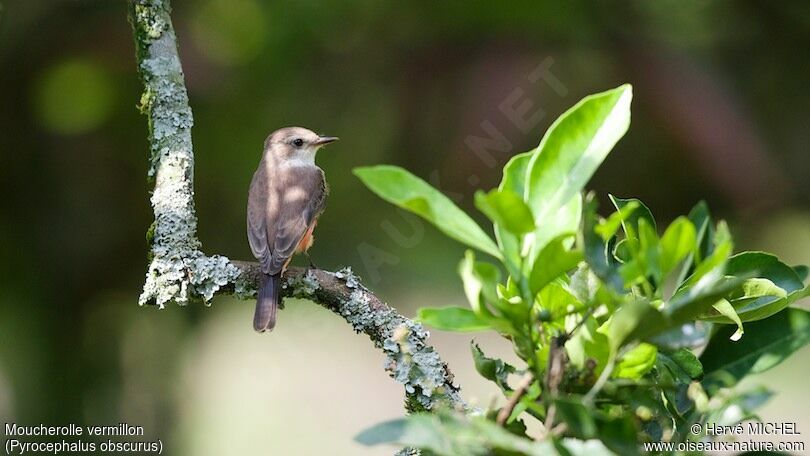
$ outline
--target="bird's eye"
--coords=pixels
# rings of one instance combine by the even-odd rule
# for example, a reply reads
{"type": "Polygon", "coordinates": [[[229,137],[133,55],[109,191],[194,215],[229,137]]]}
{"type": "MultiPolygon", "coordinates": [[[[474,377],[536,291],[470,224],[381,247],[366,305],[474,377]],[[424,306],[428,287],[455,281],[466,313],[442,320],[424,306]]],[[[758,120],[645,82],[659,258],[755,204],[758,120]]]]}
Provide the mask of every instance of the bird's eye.
{"type": "Polygon", "coordinates": [[[301,138],[297,138],[293,140],[292,143],[295,147],[299,147],[303,146],[304,142],[301,138]]]}

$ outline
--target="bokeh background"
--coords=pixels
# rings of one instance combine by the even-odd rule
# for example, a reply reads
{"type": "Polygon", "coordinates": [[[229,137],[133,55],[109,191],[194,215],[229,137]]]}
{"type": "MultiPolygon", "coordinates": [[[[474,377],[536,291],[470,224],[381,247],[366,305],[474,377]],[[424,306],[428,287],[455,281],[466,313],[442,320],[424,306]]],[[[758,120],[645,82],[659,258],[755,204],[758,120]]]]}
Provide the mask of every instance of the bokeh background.
{"type": "MultiPolygon", "coordinates": [[[[321,268],[353,267],[378,294],[409,316],[419,307],[464,303],[455,269],[463,249],[425,224],[407,218],[366,191],[351,173],[354,166],[383,163],[402,165],[437,185],[470,211],[473,190],[495,186],[508,156],[534,147],[552,120],[584,95],[629,82],[635,86],[632,127],[590,184],[604,202],[608,193],[642,198],[663,222],[684,213],[701,198],[730,223],[740,249],[773,250],[791,264],[810,263],[810,70],[810,2],[791,1],[451,2],[176,0],[173,16],[195,119],[196,193],[200,237],[206,251],[249,260],[244,223],[247,188],[267,133],[285,125],[300,125],[343,138],[318,156],[333,189],[312,256],[321,268]],[[510,145],[482,156],[469,147],[470,137],[487,137],[487,129],[502,133],[510,145]],[[535,121],[521,129],[505,113],[524,104],[535,121]],[[546,77],[530,81],[539,67],[546,77]]],[[[0,422],[103,424],[124,422],[145,427],[147,439],[162,438],[168,455],[384,455],[391,448],[363,448],[351,441],[357,432],[381,420],[402,416],[402,389],[383,372],[381,355],[336,316],[306,301],[289,301],[275,333],[259,336],[251,330],[252,303],[217,297],[211,307],[138,308],[137,301],[147,264],[145,232],[151,221],[146,166],[146,120],[135,108],[141,93],[125,1],[0,0],[0,405],[0,422]]],[[[805,350],[758,380],[779,392],[762,413],[765,419],[798,422],[802,433],[810,433],[806,386],[809,350],[805,350]]],[[[471,335],[433,334],[435,345],[449,362],[467,398],[487,406],[496,390],[476,377],[468,351],[471,335]]],[[[486,351],[508,355],[508,347],[491,334],[474,335],[486,351]]]]}

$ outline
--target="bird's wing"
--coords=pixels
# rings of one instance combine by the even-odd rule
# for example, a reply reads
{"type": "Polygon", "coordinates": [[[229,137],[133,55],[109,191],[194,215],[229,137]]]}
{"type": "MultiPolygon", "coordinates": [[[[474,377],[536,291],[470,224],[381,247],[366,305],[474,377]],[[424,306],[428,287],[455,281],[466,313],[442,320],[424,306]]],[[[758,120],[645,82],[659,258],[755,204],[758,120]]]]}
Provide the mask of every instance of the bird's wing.
{"type": "Polygon", "coordinates": [[[270,189],[266,164],[262,161],[259,166],[252,179],[249,192],[247,211],[247,231],[250,247],[254,256],[260,263],[262,272],[268,273],[271,261],[271,252],[267,240],[267,213],[269,205],[270,189]]]}
{"type": "Polygon", "coordinates": [[[294,166],[287,169],[280,180],[277,188],[278,200],[277,210],[275,214],[268,214],[268,227],[267,232],[268,244],[272,245],[271,250],[271,259],[268,269],[268,273],[273,274],[281,272],[288,259],[295,253],[296,248],[309,228],[325,207],[327,189],[323,173],[319,168],[312,166],[294,166]]]}

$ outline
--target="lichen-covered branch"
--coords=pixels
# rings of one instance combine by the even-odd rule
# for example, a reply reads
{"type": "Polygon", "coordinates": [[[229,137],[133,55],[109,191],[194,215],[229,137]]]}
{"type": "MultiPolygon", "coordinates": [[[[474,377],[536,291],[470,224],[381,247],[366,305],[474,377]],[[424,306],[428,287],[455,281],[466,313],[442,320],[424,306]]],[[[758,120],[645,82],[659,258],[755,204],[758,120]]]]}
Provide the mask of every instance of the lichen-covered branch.
{"type": "MultiPolygon", "coordinates": [[[[194,160],[191,136],[193,121],[171,20],[169,0],[130,0],[130,19],[134,32],[139,72],[145,88],[141,100],[141,110],[149,118],[149,177],[155,180],[151,199],[155,220],[149,231],[150,261],[143,291],[138,302],[154,304],[162,308],[170,301],[183,305],[195,298],[207,303],[218,293],[230,293],[242,297],[253,296],[259,277],[258,265],[252,263],[232,261],[221,255],[204,255],[196,235],[197,223],[194,206],[193,173],[194,160]]],[[[284,275],[283,295],[310,299],[340,315],[358,332],[366,334],[387,357],[385,369],[406,388],[406,406],[409,411],[430,410],[440,403],[455,407],[464,407],[451,373],[434,349],[426,342],[428,334],[421,325],[402,316],[362,286],[350,269],[335,272],[292,269],[284,275]]]]}
{"type": "MultiPolygon", "coordinates": [[[[458,387],[453,384],[453,375],[433,347],[427,344],[428,333],[420,324],[406,318],[382,301],[362,285],[356,275],[348,268],[335,272],[313,269],[292,268],[285,273],[282,288],[282,296],[308,299],[317,303],[339,315],[352,325],[356,332],[366,334],[386,356],[385,368],[395,380],[405,385],[407,400],[406,404],[409,411],[429,410],[439,403],[452,407],[463,408],[464,404],[460,396],[458,387]]],[[[248,283],[242,287],[251,287],[259,281],[259,264],[237,261],[233,261],[242,272],[241,279],[248,283]]]]}
{"type": "Polygon", "coordinates": [[[139,73],[145,87],[141,100],[141,111],[148,116],[150,150],[148,175],[155,183],[151,201],[156,219],[150,231],[151,261],[140,303],[153,302],[162,308],[170,300],[185,305],[190,297],[197,296],[209,301],[219,288],[235,280],[240,273],[226,258],[218,256],[207,257],[202,253],[196,235],[197,222],[194,208],[193,171],[194,161],[191,136],[193,121],[170,15],[169,0],[132,0],[130,4],[130,19],[134,32],[139,73]]]}

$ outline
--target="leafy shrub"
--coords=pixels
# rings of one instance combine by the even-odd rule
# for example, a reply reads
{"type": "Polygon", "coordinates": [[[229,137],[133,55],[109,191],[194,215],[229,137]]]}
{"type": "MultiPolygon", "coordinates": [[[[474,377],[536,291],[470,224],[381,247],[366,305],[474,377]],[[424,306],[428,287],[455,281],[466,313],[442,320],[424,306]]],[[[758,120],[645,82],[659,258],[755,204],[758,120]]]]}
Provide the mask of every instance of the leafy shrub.
{"type": "Polygon", "coordinates": [[[810,293],[805,284],[808,267],[790,267],[764,251],[733,254],[733,240],[724,221],[714,222],[704,202],[660,230],[650,210],[639,200],[609,197],[614,210],[606,219],[598,216],[596,197],[582,194],[584,186],[629,126],[632,89],[628,84],[584,99],[554,122],[536,149],[514,156],[505,167],[499,188],[475,193],[475,206],[492,221],[495,240],[438,190],[401,168],[386,166],[359,168],[354,173],[377,195],[428,220],[446,235],[475,249],[468,251],[458,267],[470,307],[422,308],[418,318],[431,327],[451,331],[495,330],[510,342],[524,366],[512,366],[500,359],[488,358],[476,344],[470,346],[477,371],[500,387],[508,404],[495,410],[435,410],[378,425],[357,437],[362,443],[396,443],[443,455],[502,454],[638,454],[643,442],[701,440],[689,430],[696,423],[733,424],[752,417],[752,409],[770,395],[763,388],[740,393],[730,389],[746,376],[773,367],[810,340],[810,314],[789,306],[810,293]],[[525,418],[542,422],[541,435],[526,436],[525,418]],[[482,253],[496,262],[479,260],[482,253]]]}

